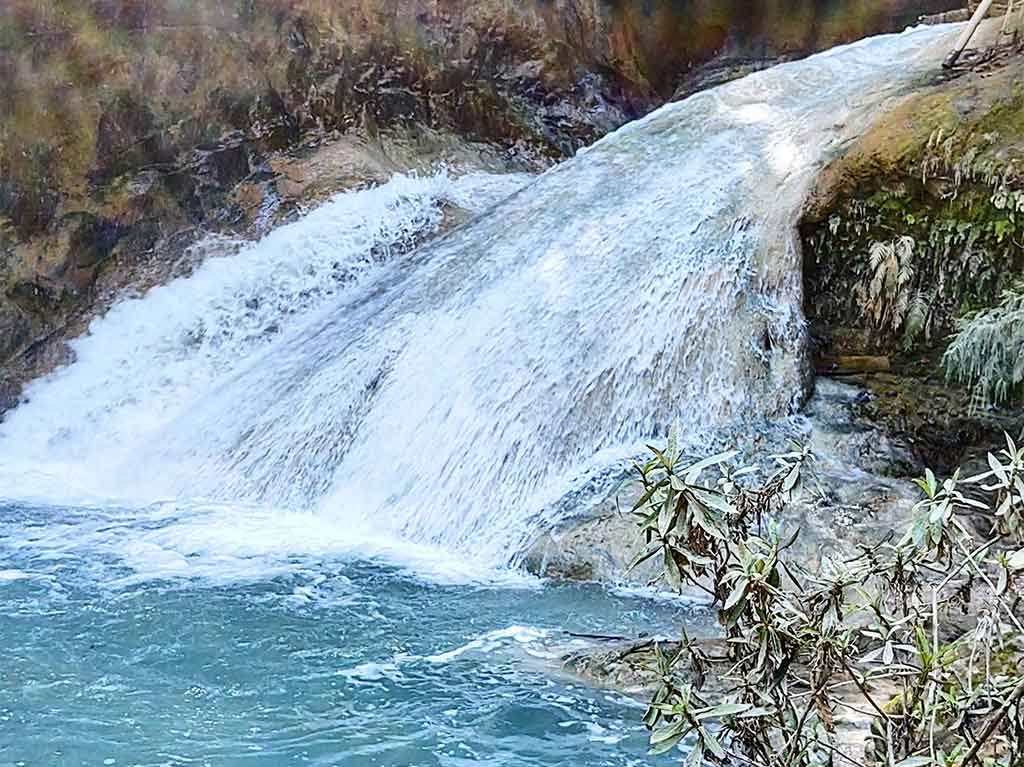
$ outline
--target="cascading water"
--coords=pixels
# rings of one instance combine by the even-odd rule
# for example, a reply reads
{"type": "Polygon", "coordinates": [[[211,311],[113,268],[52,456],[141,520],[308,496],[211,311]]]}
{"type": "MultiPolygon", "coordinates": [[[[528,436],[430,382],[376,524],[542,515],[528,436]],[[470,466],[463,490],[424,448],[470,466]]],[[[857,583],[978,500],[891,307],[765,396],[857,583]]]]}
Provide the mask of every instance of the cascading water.
{"type": "Polygon", "coordinates": [[[439,226],[441,198],[497,198],[523,180],[490,179],[490,197],[477,186],[401,178],[375,190],[342,197],[236,255],[210,260],[193,275],[117,306],[75,345],[77,362],[33,386],[2,427],[0,450],[8,497],[55,495],[54,484],[138,504],[167,498],[253,505],[286,513],[316,511],[320,523],[354,535],[381,533],[449,549],[488,564],[504,565],[535,532],[544,511],[599,455],[623,455],[678,420],[691,435],[726,423],[780,417],[800,398],[804,350],[798,256],[792,228],[814,170],[884,102],[935,67],[949,30],[932,28],[877,38],[763,72],[674,104],[626,127],[539,178],[496,207],[430,244],[386,260],[373,255],[439,226]]]}
{"type": "Polygon", "coordinates": [[[552,673],[585,636],[640,631],[666,636],[684,622],[691,637],[716,629],[679,600],[647,600],[588,585],[540,582],[504,568],[571,487],[677,421],[693,436],[727,423],[783,415],[800,396],[804,347],[794,221],[814,170],[886,100],[938,65],[952,32],[929,28],[869,41],[759,74],[660,110],[537,179],[482,175],[397,178],[379,188],[344,194],[254,245],[206,241],[215,252],[191,275],[116,306],[74,345],[77,361],[28,389],[27,400],[0,425],[0,637],[5,638],[0,690],[0,763],[28,765],[443,767],[635,767],[639,764],[678,764],[678,754],[649,758],[639,703],[552,673]],[[450,204],[476,216],[437,240],[450,204]]]}

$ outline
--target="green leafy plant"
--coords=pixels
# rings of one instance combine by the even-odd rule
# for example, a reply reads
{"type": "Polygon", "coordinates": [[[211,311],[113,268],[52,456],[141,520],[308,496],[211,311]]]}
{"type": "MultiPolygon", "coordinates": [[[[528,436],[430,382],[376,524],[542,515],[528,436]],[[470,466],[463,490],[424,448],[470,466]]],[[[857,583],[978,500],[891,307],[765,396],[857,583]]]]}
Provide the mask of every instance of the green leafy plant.
{"type": "Polygon", "coordinates": [[[636,468],[645,489],[634,509],[645,545],[634,564],[660,557],[663,579],[674,589],[686,584],[706,592],[716,607],[724,636],[717,651],[690,639],[656,653],[659,684],[645,717],[654,753],[688,748],[687,764],[745,764],[754,767],[806,767],[844,763],[849,765],[1017,767],[1024,759],[1024,679],[1005,655],[1012,639],[1024,636],[1018,612],[1018,581],[1024,569],[1020,535],[1024,510],[1024,450],[1008,437],[1005,449],[988,457],[988,471],[976,476],[939,479],[930,470],[919,483],[922,494],[906,534],[862,549],[859,555],[812,573],[796,563],[790,553],[797,534],[785,535],[774,519],[800,495],[814,457],[803,447],[776,457],[768,470],[735,465],[736,453],[724,453],[696,462],[683,461],[673,443],[636,468]],[[868,747],[858,756],[843,749],[837,715],[850,710],[868,714],[872,722],[868,747]],[[951,616],[966,613],[975,619],[970,630],[954,632],[951,616]],[[976,536],[977,517],[989,521],[988,536],[976,536]],[[718,680],[713,692],[707,689],[708,678],[718,680]]]}

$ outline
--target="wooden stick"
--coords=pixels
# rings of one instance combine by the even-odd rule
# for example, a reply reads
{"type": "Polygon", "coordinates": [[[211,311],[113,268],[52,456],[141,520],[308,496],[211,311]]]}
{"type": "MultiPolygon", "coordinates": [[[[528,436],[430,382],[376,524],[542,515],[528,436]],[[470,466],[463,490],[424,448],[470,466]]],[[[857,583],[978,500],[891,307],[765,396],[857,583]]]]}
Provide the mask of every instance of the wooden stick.
{"type": "Polygon", "coordinates": [[[836,357],[823,357],[816,362],[816,371],[819,375],[834,376],[845,376],[853,374],[888,372],[891,368],[889,356],[847,355],[841,355],[836,357]]]}
{"type": "Polygon", "coordinates": [[[966,48],[981,22],[987,15],[993,4],[994,0],[983,0],[977,9],[958,39],[953,51],[942,64],[946,68],[950,68],[955,65],[960,56],[966,48]]]}

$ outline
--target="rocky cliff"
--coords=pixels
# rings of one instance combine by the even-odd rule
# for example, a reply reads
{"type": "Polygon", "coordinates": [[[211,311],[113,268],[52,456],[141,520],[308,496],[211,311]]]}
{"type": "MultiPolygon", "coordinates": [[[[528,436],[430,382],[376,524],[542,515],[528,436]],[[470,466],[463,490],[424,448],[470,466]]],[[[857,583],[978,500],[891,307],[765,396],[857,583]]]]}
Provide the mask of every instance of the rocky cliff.
{"type": "Polygon", "coordinates": [[[983,68],[924,89],[884,116],[821,175],[807,207],[802,228],[804,242],[807,315],[816,329],[821,350],[836,353],[883,353],[895,356],[920,354],[943,344],[957,318],[969,310],[991,305],[1024,267],[1024,180],[1024,88],[1021,80],[1024,64],[1016,57],[998,66],[983,68]]]}
{"type": "Polygon", "coordinates": [[[949,1],[863,0],[859,3],[716,0],[668,1],[532,0],[524,3],[284,0],[217,2],[213,0],[11,0],[0,11],[0,267],[0,410],[12,403],[21,382],[50,368],[65,355],[62,339],[80,332],[88,319],[129,285],[141,288],[173,275],[197,233],[213,230],[252,235],[316,195],[440,158],[518,167],[543,167],[669,99],[775,61],[902,25],[921,13],[957,5],[949,1]],[[348,143],[324,160],[323,147],[344,137],[348,143]]]}
{"type": "Polygon", "coordinates": [[[887,360],[888,371],[859,376],[867,391],[857,408],[861,417],[882,425],[913,448],[920,462],[939,470],[952,470],[971,457],[971,447],[1000,440],[1004,429],[1015,434],[1022,428],[1018,409],[982,407],[970,390],[951,384],[942,359],[958,320],[997,303],[1002,292],[1024,276],[1024,87],[1024,64],[1016,52],[924,88],[881,118],[821,174],[807,206],[801,228],[804,256],[805,304],[821,372],[848,355],[870,355],[887,360]]]}

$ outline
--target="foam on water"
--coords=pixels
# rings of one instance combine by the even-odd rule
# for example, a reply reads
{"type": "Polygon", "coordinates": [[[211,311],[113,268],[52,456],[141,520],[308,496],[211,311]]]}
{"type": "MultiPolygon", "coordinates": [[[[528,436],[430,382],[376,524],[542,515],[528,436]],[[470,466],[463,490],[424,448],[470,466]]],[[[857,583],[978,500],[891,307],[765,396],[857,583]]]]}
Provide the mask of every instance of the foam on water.
{"type": "Polygon", "coordinates": [[[504,566],[550,521],[552,504],[587,476],[595,455],[620,456],[641,440],[657,439],[677,420],[691,438],[726,424],[784,417],[800,398],[805,347],[795,220],[815,171],[884,104],[935,69],[954,29],[925,28],[870,40],[759,73],[666,107],[606,138],[455,231],[406,254],[416,239],[439,228],[446,201],[481,210],[523,185],[523,178],[398,178],[380,188],[345,195],[234,255],[210,259],[193,275],[116,306],[75,344],[76,362],[34,386],[0,431],[1,496],[55,500],[70,493],[129,500],[135,507],[173,498],[177,522],[157,531],[134,530],[121,558],[163,571],[242,568],[296,551],[325,554],[384,540],[458,553],[458,560],[485,567],[504,566]]]}
{"type": "MultiPolygon", "coordinates": [[[[116,589],[98,588],[90,573],[71,574],[87,562],[38,557],[17,546],[0,529],[0,557],[33,576],[0,582],[0,635],[5,638],[4,684],[0,686],[0,754],[5,764],[92,765],[112,763],[132,765],[205,764],[275,767],[286,764],[361,765],[513,764],[528,767],[626,767],[641,760],[647,744],[637,710],[558,674],[557,645],[573,646],[560,629],[603,634],[632,624],[666,631],[684,616],[662,605],[620,598],[589,585],[548,585],[525,596],[519,589],[425,584],[379,564],[362,561],[304,563],[289,574],[257,583],[211,584],[200,592],[157,583],[116,589]],[[626,738],[610,750],[604,738],[614,735],[626,738]],[[562,721],[568,723],[557,739],[550,736],[562,721]]],[[[27,527],[39,529],[44,515],[23,517],[27,527]]],[[[0,506],[0,518],[25,512],[0,506]]]]}
{"type": "MultiPolygon", "coordinates": [[[[486,567],[475,561],[453,558],[447,550],[383,535],[369,527],[336,524],[333,519],[311,512],[276,510],[254,505],[162,503],[143,508],[26,506],[5,508],[0,523],[0,563],[15,555],[35,568],[0,570],[0,582],[32,578],[87,578],[108,588],[125,589],[159,581],[216,586],[262,582],[320,567],[326,561],[371,560],[396,566],[412,577],[437,585],[476,584],[481,587],[537,588],[539,580],[519,571],[486,567]]],[[[319,598],[315,583],[293,593],[296,601],[314,602],[319,598]]]]}
{"type": "Polygon", "coordinates": [[[417,664],[444,665],[460,660],[500,653],[526,656],[554,663],[573,648],[578,649],[587,645],[582,641],[570,639],[553,630],[532,626],[513,625],[488,631],[452,649],[429,655],[417,655],[404,652],[395,654],[391,659],[360,664],[335,672],[352,684],[359,685],[371,683],[385,679],[393,681],[402,680],[402,667],[417,664]]]}

